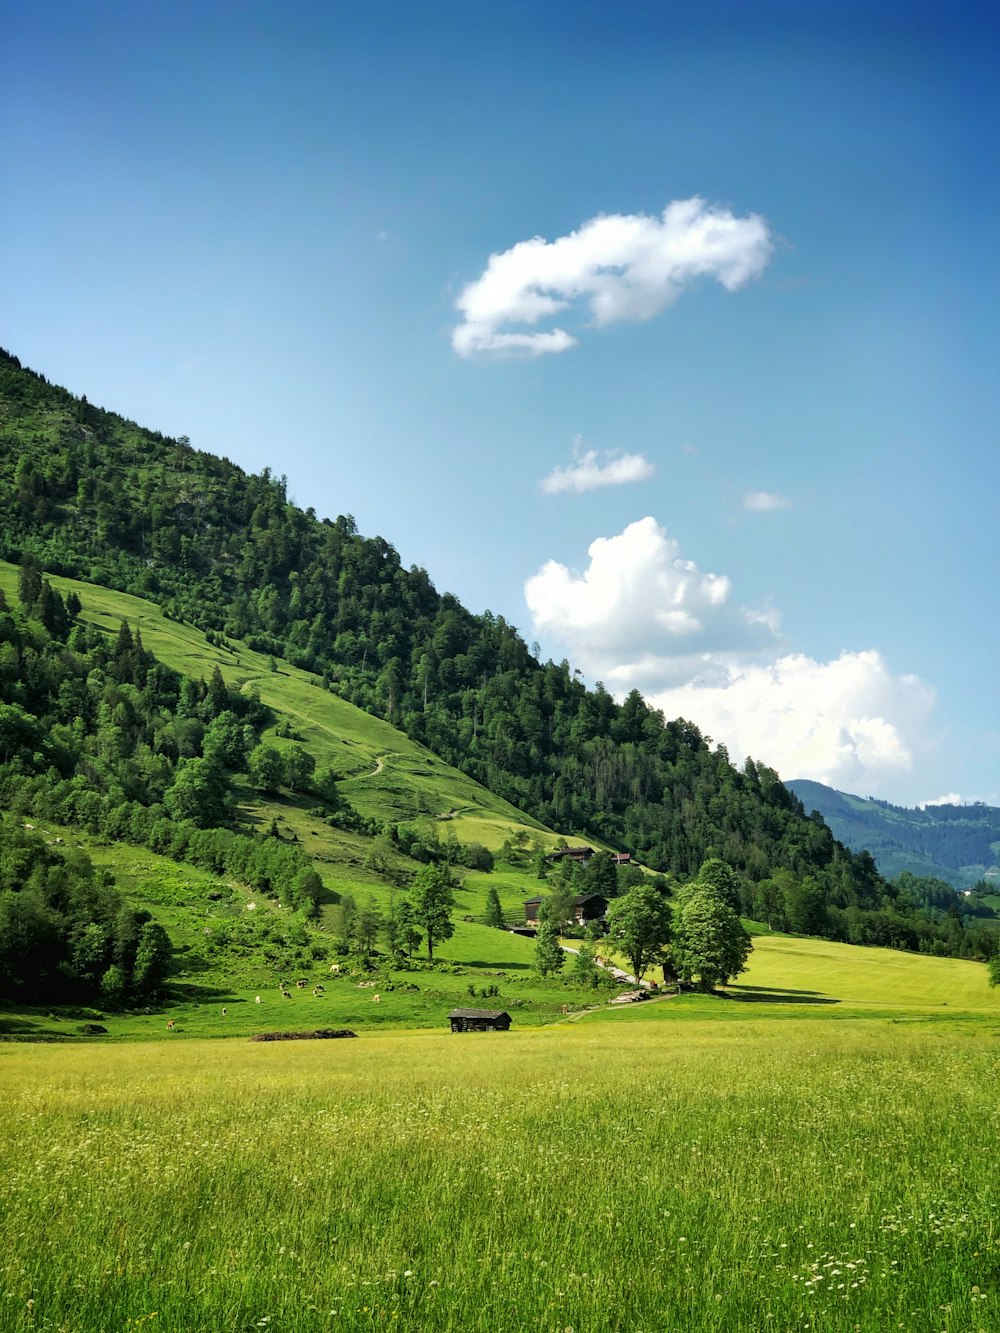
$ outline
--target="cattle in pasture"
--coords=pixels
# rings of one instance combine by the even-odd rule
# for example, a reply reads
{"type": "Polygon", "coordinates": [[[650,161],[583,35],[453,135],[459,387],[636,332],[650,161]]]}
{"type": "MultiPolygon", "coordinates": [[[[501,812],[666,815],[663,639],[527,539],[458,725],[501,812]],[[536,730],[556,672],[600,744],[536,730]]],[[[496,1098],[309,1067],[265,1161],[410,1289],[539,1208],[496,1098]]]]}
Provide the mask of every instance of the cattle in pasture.
{"type": "Polygon", "coordinates": [[[380,1003],[381,998],[380,994],[377,993],[372,996],[372,1003],[380,1003]]]}
{"type": "Polygon", "coordinates": [[[331,965],[329,970],[331,974],[339,974],[341,970],[340,964],[335,963],[331,965]]]}
{"type": "Polygon", "coordinates": [[[261,1002],[261,997],[262,996],[259,995],[255,996],[255,1003],[259,1005],[261,1002]]]}
{"type": "Polygon", "coordinates": [[[301,990],[306,988],[306,982],[304,979],[300,979],[296,981],[296,988],[301,990]]]}
{"type": "Polygon", "coordinates": [[[174,1030],[175,1026],[175,1020],[169,1020],[166,1025],[168,1031],[174,1030]]]}

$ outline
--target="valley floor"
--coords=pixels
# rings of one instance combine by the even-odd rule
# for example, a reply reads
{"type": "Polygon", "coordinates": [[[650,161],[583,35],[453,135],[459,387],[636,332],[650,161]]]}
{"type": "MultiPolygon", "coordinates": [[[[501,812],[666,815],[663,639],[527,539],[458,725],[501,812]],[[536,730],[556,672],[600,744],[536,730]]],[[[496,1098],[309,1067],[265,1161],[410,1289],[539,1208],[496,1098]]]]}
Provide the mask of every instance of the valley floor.
{"type": "Polygon", "coordinates": [[[706,1330],[993,1330],[998,1324],[1000,1162],[991,1148],[1000,1130],[999,1024],[992,1016],[866,1018],[837,1007],[763,1006],[687,997],[504,1035],[371,1034],[357,1041],[272,1044],[191,1041],[93,1046],[5,1045],[0,1050],[5,1115],[0,1131],[0,1325],[14,1333],[151,1328],[167,1330],[370,1330],[706,1330]]]}

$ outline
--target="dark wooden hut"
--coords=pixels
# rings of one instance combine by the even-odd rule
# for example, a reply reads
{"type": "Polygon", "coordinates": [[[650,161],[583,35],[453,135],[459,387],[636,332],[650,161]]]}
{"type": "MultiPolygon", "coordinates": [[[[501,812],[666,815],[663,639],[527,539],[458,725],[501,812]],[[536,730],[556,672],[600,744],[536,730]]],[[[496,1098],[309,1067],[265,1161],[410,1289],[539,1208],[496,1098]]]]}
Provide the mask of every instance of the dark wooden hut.
{"type": "Polygon", "coordinates": [[[460,1008],[450,1012],[449,1017],[452,1032],[485,1031],[507,1031],[511,1023],[511,1016],[505,1011],[491,1011],[478,1009],[460,1008]]]}
{"type": "Polygon", "coordinates": [[[601,920],[606,916],[608,905],[608,899],[601,894],[591,893],[577,896],[574,901],[574,915],[578,924],[585,924],[592,920],[601,920]]]}
{"type": "Polygon", "coordinates": [[[539,909],[541,904],[544,900],[543,896],[536,896],[524,902],[525,919],[528,924],[537,925],[539,909]]]}

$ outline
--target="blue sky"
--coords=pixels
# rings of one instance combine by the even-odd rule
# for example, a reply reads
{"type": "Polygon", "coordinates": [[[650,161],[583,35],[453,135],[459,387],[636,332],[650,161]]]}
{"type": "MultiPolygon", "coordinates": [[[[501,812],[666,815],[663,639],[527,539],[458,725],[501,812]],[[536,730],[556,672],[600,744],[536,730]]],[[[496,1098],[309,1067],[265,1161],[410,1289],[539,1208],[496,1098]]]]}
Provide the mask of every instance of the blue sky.
{"type": "Polygon", "coordinates": [[[950,794],[1000,802],[997,613],[997,28],[987,7],[904,4],[438,4],[4,3],[0,159],[0,341],[28,364],[94,401],[254,469],[286,472],[292,497],[322,514],[349,513],[472,608],[501,612],[548,656],[564,657],[620,693],[633,685],[729,746],[797,775],[909,804],[950,794]],[[540,298],[560,307],[533,324],[524,316],[540,298]]]}

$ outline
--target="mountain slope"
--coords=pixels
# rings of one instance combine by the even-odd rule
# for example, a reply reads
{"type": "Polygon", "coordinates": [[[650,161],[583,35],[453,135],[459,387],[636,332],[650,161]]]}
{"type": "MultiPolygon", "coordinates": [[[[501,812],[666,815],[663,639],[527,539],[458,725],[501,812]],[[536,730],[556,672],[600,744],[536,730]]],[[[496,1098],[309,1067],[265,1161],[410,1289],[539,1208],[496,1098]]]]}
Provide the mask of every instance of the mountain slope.
{"type": "Polygon", "coordinates": [[[322,520],[288,502],[284,478],[250,476],[232,464],[92,406],[0,354],[0,550],[13,562],[31,553],[46,570],[152,599],[171,617],[318,675],[329,692],[390,724],[546,827],[571,830],[628,850],[653,868],[688,877],[709,857],[721,856],[753,884],[777,870],[819,877],[828,893],[843,903],[878,899],[871,867],[837,845],[822,822],[812,821],[767,765],[749,762],[740,772],[686,720],[666,721],[635,692],[620,706],[601,687],[588,692],[565,663],[539,664],[503,617],[470,613],[452,596],[438,593],[423,569],[404,570],[388,541],[360,537],[350,516],[322,520]]]}
{"type": "Polygon", "coordinates": [[[869,850],[883,875],[891,879],[904,872],[943,879],[960,889],[984,880],[1000,883],[1000,809],[984,805],[942,805],[911,809],[839,791],[815,782],[796,780],[786,784],[808,810],[818,810],[836,838],[854,851],[869,850]]]}

